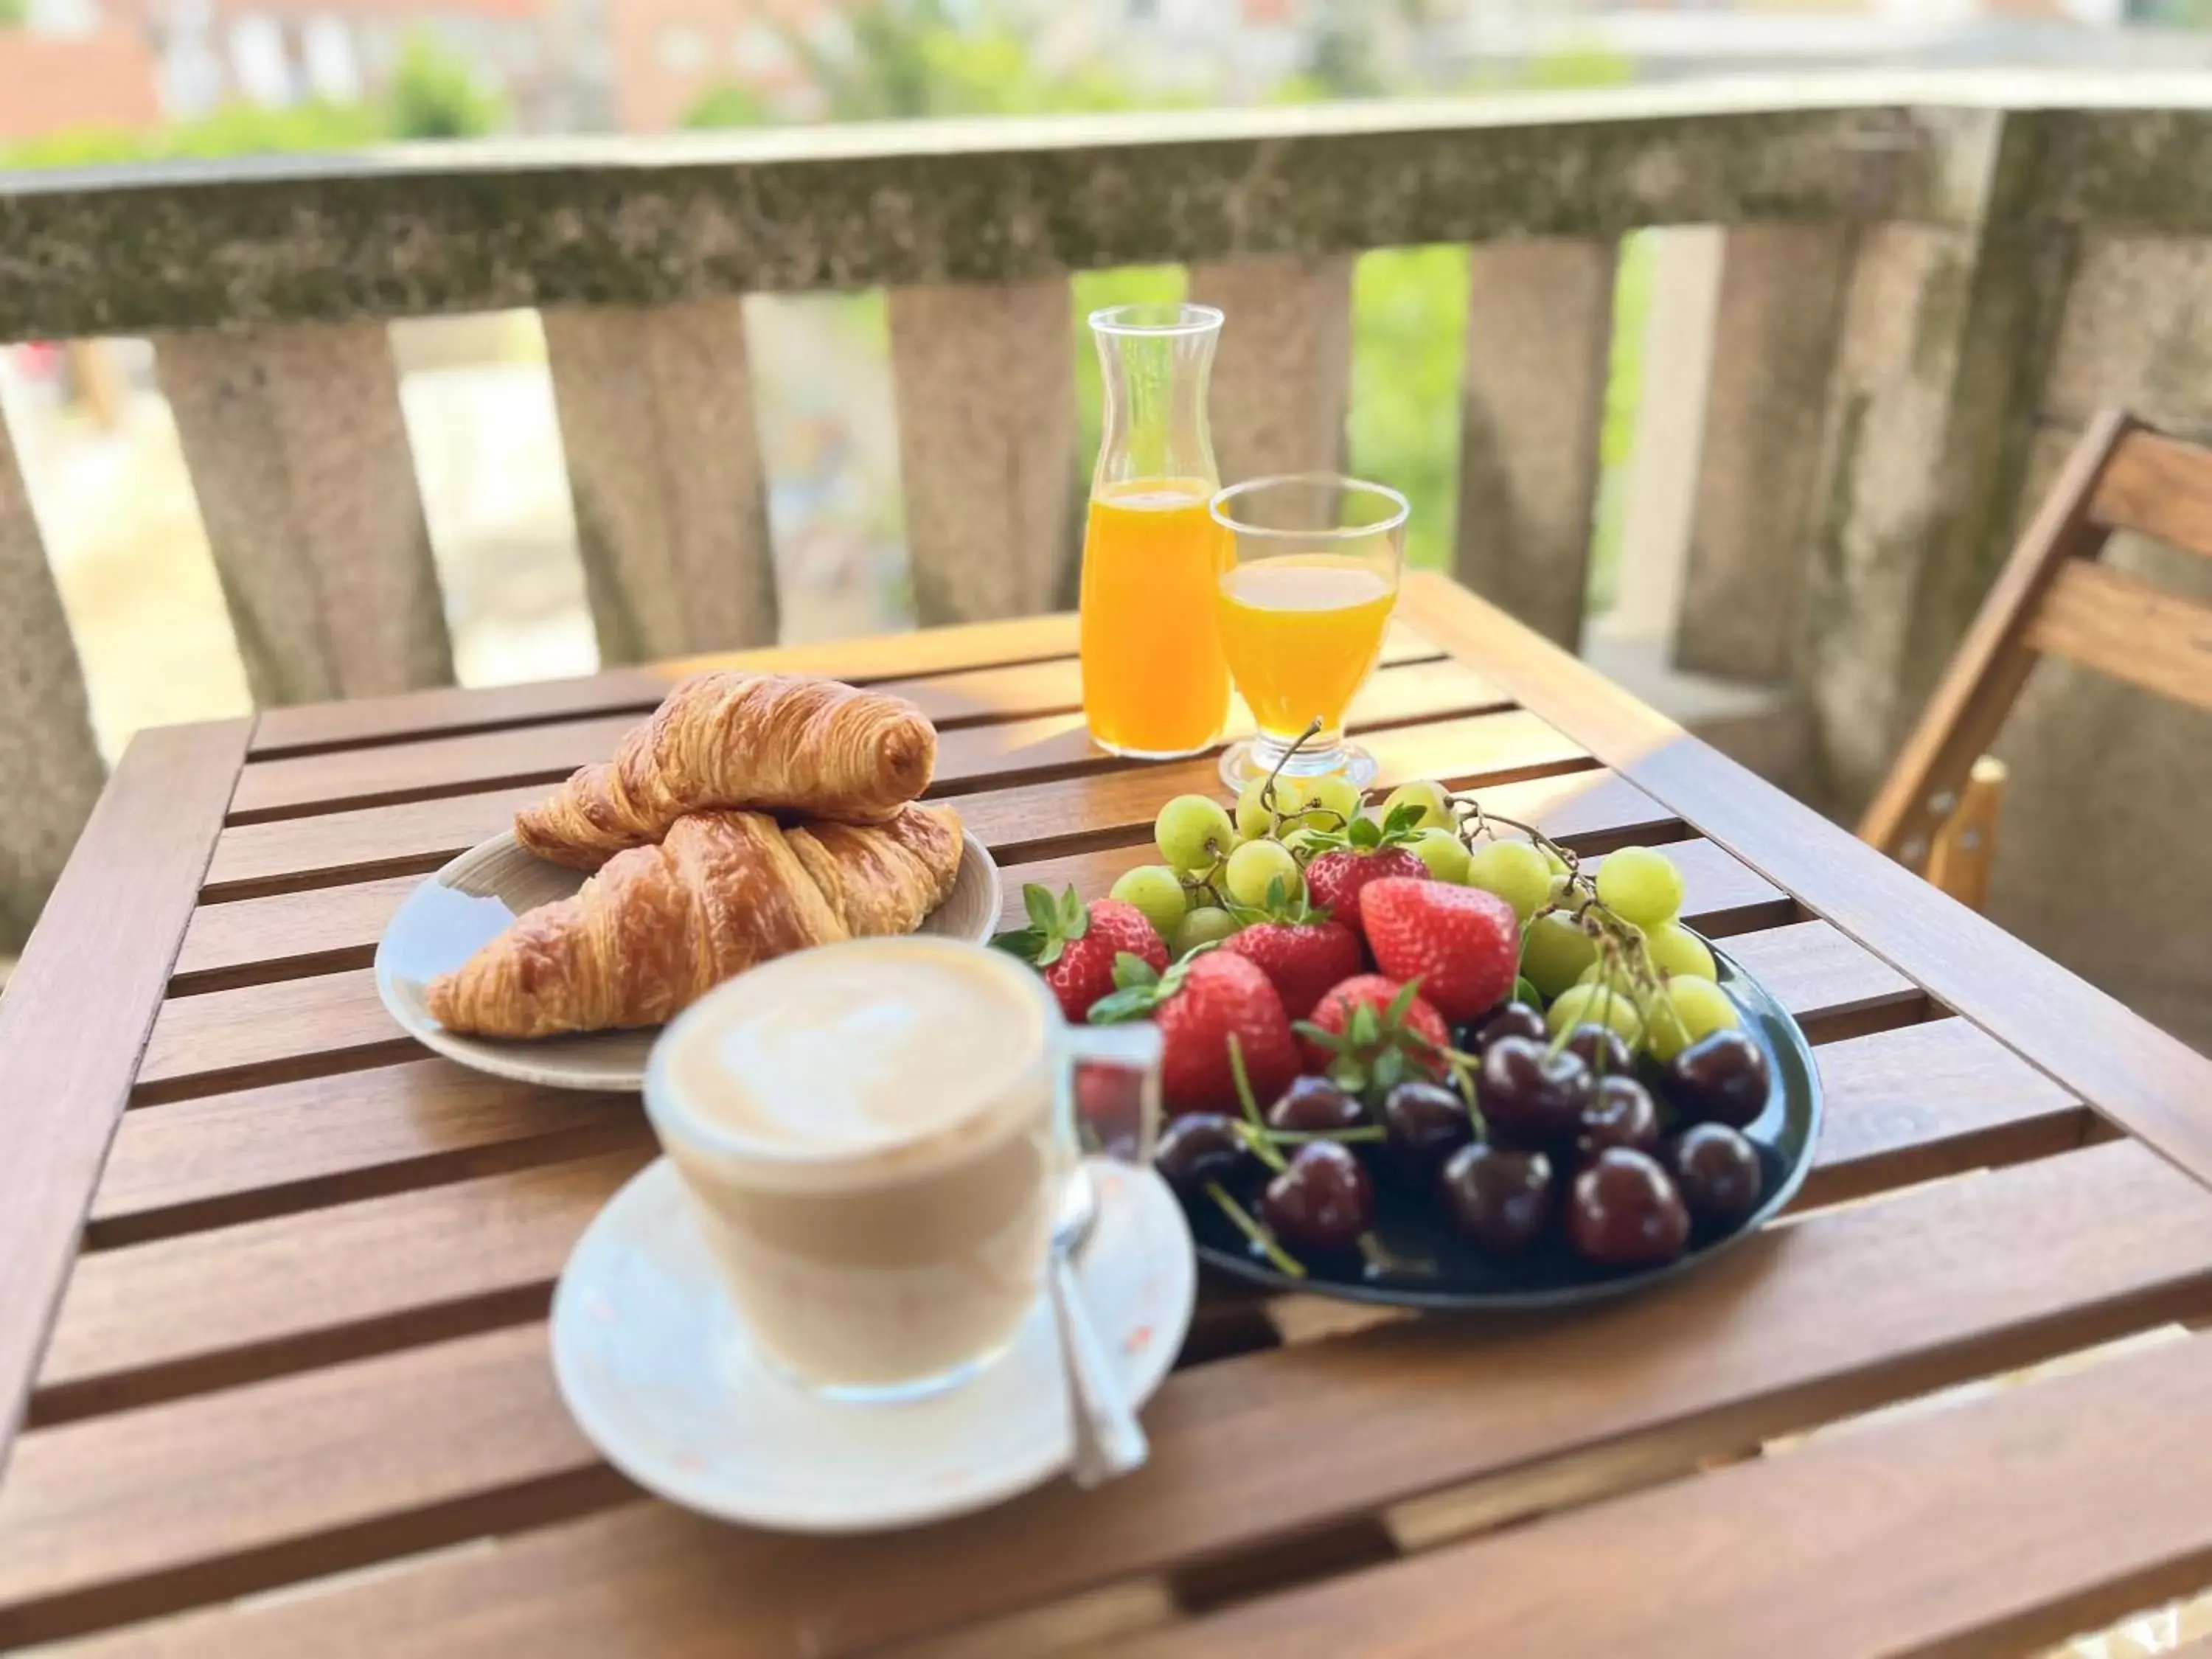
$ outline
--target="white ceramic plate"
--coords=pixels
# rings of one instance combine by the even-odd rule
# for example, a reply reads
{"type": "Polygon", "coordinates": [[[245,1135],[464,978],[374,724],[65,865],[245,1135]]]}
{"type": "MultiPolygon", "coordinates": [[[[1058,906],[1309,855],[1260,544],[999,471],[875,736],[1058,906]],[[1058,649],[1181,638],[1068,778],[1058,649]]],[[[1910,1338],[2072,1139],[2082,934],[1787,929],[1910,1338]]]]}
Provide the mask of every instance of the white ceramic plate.
{"type": "MultiPolygon", "coordinates": [[[[1060,1353],[1049,1304],[1041,1297],[1007,1353],[968,1383],[921,1401],[868,1404],[823,1400],[764,1368],[701,1243],[672,1164],[662,1158],[628,1183],[592,1223],[568,1261],[553,1300],[550,1340],[559,1389],[581,1429],[623,1472],[662,1497],[721,1519],[785,1530],[832,1534],[902,1527],[981,1509],[1040,1484],[1066,1466],[1072,1443],[1060,1353]]],[[[1099,1212],[1077,1268],[1092,1315],[1133,1401],[1141,1406],[1164,1379],[1190,1324],[1196,1282],[1193,1245],[1179,1205],[1156,1173],[1094,1159],[1099,1212]]]]}
{"type": "MultiPolygon", "coordinates": [[[[377,991],[389,1012],[409,1034],[441,1054],[482,1072],[533,1085],[602,1091],[641,1091],[647,1056],[659,1028],[612,1031],[529,1041],[489,1038],[449,1031],[430,1016],[425,999],[429,981],[456,969],[530,908],[572,896],[587,878],[586,872],[544,861],[526,852],[508,832],[460,854],[416,889],[394,915],[380,939],[375,959],[377,991]]],[[[1002,897],[997,868],[988,852],[973,835],[966,835],[954,890],[916,932],[982,942],[997,927],[1002,897]]]]}

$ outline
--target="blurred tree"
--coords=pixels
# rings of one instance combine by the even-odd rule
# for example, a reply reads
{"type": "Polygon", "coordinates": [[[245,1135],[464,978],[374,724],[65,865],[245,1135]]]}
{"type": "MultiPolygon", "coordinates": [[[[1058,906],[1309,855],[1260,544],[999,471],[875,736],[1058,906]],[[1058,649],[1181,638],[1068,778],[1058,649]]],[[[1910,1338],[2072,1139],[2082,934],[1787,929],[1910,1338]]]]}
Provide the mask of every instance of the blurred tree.
{"type": "Polygon", "coordinates": [[[27,13],[27,0],[0,0],[0,29],[20,26],[26,21],[27,13]]]}
{"type": "Polygon", "coordinates": [[[1327,98],[1364,98],[1380,95],[1388,90],[1377,65],[1371,15],[1364,0],[1324,0],[1315,29],[1304,75],[1327,98]]]}
{"type": "Polygon", "coordinates": [[[776,125],[777,118],[760,96],[750,89],[735,83],[725,82],[709,88],[682,118],[682,126],[695,129],[749,127],[776,125]]]}
{"type": "Polygon", "coordinates": [[[427,34],[415,33],[406,40],[386,97],[391,134],[402,139],[442,139],[478,136],[494,131],[505,123],[505,104],[497,94],[480,83],[466,59],[445,49],[427,34]]]}

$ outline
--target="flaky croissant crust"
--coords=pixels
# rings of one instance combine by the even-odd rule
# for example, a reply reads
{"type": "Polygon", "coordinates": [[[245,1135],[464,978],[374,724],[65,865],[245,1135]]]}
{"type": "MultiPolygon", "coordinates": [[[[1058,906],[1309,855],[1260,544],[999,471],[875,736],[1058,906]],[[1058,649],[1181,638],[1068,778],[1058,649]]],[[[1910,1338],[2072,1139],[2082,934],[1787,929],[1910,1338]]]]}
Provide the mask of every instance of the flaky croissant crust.
{"type": "Polygon", "coordinates": [[[816,944],[910,932],[951,892],[963,841],[959,817],[951,807],[909,805],[879,826],[813,822],[787,830],[763,813],[704,811],[678,818],[662,842],[617,854],[573,896],[527,912],[455,971],[432,981],[426,994],[430,1014],[450,1030],[518,1038],[662,1024],[716,985],[759,962],[816,944]]]}
{"type": "Polygon", "coordinates": [[[738,809],[856,823],[887,822],[927,787],[935,762],[935,731],[920,710],[902,698],[815,678],[711,670],[678,684],[653,715],[624,735],[612,762],[580,768],[547,800],[517,814],[514,828],[520,844],[538,856],[578,868],[594,869],[620,851],[659,841],[688,811],[738,809]]]}

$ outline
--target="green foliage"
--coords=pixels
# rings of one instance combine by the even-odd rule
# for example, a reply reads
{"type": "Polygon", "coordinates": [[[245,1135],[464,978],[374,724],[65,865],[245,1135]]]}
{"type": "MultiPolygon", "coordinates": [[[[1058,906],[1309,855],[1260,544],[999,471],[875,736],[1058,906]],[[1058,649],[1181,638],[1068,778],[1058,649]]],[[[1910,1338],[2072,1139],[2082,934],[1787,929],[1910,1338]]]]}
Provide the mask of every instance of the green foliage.
{"type": "Polygon", "coordinates": [[[501,99],[479,83],[466,61],[446,51],[427,35],[415,33],[406,40],[387,97],[389,131],[402,139],[442,139],[479,136],[494,131],[504,124],[505,112],[501,99]]]}
{"type": "Polygon", "coordinates": [[[21,26],[26,20],[27,13],[27,0],[0,0],[0,29],[21,26]]]}
{"type": "Polygon", "coordinates": [[[281,109],[266,109],[244,104],[228,106],[203,118],[142,135],[96,128],[72,130],[25,142],[0,153],[0,163],[18,167],[74,167],[125,162],[286,152],[325,152],[362,147],[390,136],[382,112],[371,106],[311,102],[281,109]]]}
{"type": "Polygon", "coordinates": [[[1426,568],[1448,567],[1455,533],[1461,421],[1459,389],[1468,325],[1468,252],[1463,246],[1433,246],[1370,252],[1358,259],[1353,282],[1352,388],[1348,437],[1351,471],[1390,484],[1407,495],[1412,507],[1407,538],[1408,562],[1426,568]]]}
{"type": "Polygon", "coordinates": [[[683,116],[681,125],[692,129],[738,128],[775,125],[776,118],[762,98],[750,88],[736,84],[725,82],[708,88],[683,116]]]}

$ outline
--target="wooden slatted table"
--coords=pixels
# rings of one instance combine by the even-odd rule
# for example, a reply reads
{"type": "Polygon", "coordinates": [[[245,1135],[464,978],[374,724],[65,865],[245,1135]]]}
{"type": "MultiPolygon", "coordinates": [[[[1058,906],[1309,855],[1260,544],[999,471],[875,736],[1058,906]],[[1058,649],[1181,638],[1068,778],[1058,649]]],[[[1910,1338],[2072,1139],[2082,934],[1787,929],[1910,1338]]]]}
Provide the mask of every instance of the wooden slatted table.
{"type": "MultiPolygon", "coordinates": [[[[1156,1456],[1140,1475],[1091,1495],[1060,1484],[988,1514],[908,1534],[820,1542],[706,1523],[644,1497],[598,1460],[555,1395],[544,1326],[550,1285],[587,1218],[653,1152],[635,1099],[532,1091],[426,1056],[382,1015],[367,969],[379,931],[414,879],[479,838],[656,701],[673,671],[302,709],[142,736],[119,768],[0,1007],[0,1648],[46,1641],[82,1655],[1049,1653],[1283,1654],[2015,1652],[2212,1579],[2212,1342],[2189,1333],[2212,1307],[2212,1066],[1439,578],[1416,577],[1357,720],[1389,781],[1440,775],[1595,855],[1633,841],[1668,843],[1689,879],[1688,915],[1765,979],[1819,1043],[1831,1121],[1802,1204],[1782,1225],[1674,1287],[1571,1318],[1453,1322],[1210,1286],[1181,1363],[1148,1414],[1156,1456]],[[1968,1389],[1828,1435],[1800,1431],[2039,1361],[2160,1330],[2050,1377],[1968,1389]]],[[[1212,762],[1127,767],[1084,741],[1071,619],[1054,617],[753,656],[897,687],[940,724],[940,778],[1008,875],[1099,891],[1147,853],[1150,819],[1169,793],[1212,786],[1212,762]]]]}

